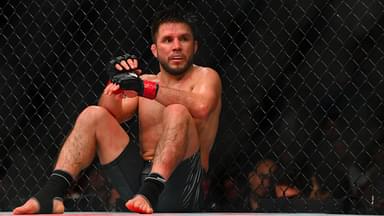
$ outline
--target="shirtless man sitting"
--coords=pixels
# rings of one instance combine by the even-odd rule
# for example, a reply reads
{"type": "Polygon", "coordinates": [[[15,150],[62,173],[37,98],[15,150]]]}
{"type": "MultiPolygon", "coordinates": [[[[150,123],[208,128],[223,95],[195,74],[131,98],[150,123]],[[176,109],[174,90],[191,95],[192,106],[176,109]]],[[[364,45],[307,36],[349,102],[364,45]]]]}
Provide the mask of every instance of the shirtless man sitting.
{"type": "Polygon", "coordinates": [[[54,213],[64,213],[63,199],[66,190],[81,171],[89,166],[97,155],[106,176],[120,193],[121,199],[126,201],[125,206],[132,211],[142,213],[151,213],[159,211],[199,211],[200,195],[200,183],[203,175],[208,169],[209,154],[216,136],[221,108],[221,81],[217,72],[210,68],[193,64],[193,59],[198,47],[193,20],[189,15],[174,9],[168,9],[158,13],[152,25],[152,40],[151,51],[159,62],[160,72],[155,75],[142,75],[136,57],[127,55],[114,59],[113,63],[116,74],[112,77],[112,81],[106,86],[98,104],[86,107],[79,115],[71,132],[62,147],[53,171],[47,183],[37,194],[12,211],[15,214],[54,213]],[[120,124],[132,118],[137,112],[139,125],[138,144],[134,142],[120,124]]]}

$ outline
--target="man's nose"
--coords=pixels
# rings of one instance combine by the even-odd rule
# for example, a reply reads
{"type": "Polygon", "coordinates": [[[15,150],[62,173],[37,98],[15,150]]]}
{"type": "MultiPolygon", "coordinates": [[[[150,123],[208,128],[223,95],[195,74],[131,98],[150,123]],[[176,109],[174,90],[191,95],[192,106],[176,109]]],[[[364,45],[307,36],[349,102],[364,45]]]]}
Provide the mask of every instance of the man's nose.
{"type": "Polygon", "coordinates": [[[180,50],[181,49],[181,45],[180,40],[177,39],[173,41],[173,49],[176,50],[180,50]]]}

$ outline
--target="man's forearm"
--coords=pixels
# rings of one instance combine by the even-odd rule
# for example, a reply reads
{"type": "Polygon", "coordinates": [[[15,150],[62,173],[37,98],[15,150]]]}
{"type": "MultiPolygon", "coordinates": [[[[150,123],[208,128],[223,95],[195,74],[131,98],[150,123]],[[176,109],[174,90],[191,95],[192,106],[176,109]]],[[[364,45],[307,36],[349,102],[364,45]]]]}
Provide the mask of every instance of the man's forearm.
{"type": "Polygon", "coordinates": [[[190,92],[169,88],[165,86],[160,85],[157,96],[156,96],[155,100],[166,106],[173,104],[182,104],[190,111],[191,115],[195,118],[201,119],[205,119],[209,114],[210,108],[207,98],[202,97],[201,95],[190,92]]]}

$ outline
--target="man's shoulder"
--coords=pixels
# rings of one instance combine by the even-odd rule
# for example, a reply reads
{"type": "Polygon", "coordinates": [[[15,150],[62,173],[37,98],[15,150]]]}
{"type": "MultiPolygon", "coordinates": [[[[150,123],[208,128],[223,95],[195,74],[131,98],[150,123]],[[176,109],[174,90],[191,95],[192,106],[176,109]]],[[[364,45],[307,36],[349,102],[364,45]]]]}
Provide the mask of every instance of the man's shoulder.
{"type": "Polygon", "coordinates": [[[221,87],[222,83],[221,78],[218,72],[212,68],[208,67],[200,66],[196,66],[196,71],[194,75],[193,74],[193,78],[196,82],[196,85],[206,86],[207,84],[213,88],[218,90],[221,91],[221,87]]]}
{"type": "Polygon", "coordinates": [[[195,65],[195,74],[199,76],[209,77],[216,76],[214,77],[219,77],[219,76],[218,72],[214,69],[210,67],[204,66],[195,65]]]}
{"type": "Polygon", "coordinates": [[[207,66],[195,65],[194,64],[195,70],[196,71],[198,71],[204,73],[217,73],[217,71],[216,70],[212,68],[207,66]]]}

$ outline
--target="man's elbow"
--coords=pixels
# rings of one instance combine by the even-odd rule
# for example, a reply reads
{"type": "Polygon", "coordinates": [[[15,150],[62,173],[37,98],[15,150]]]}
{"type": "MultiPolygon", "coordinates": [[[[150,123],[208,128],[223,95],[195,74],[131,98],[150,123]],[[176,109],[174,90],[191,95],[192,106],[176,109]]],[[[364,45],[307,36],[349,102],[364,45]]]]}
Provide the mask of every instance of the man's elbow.
{"type": "Polygon", "coordinates": [[[210,107],[206,104],[200,103],[202,104],[199,104],[194,116],[196,118],[203,120],[208,118],[210,113],[210,107]]]}

